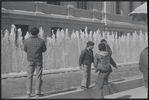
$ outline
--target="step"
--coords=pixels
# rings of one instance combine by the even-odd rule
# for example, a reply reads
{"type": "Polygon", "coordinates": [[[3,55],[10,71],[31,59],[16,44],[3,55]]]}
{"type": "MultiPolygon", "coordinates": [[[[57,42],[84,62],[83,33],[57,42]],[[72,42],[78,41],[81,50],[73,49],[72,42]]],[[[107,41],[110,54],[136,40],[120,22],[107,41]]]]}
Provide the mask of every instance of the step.
{"type": "Polygon", "coordinates": [[[148,94],[144,86],[139,87],[134,89],[132,89],[125,91],[113,94],[104,96],[105,99],[110,99],[108,98],[116,99],[120,99],[125,98],[126,99],[133,98],[137,98],[135,99],[140,98],[148,98],[148,94]]]}
{"type": "MultiPolygon", "coordinates": [[[[142,87],[144,83],[143,78],[143,76],[141,75],[137,76],[136,76],[128,78],[121,79],[117,80],[111,80],[113,81],[109,82],[109,85],[105,85],[104,88],[104,96],[106,96],[118,93],[129,90],[134,89],[140,87],[142,87]]],[[[55,93],[54,94],[50,92],[48,93],[43,93],[47,95],[44,96],[39,98],[39,99],[48,98],[96,98],[96,96],[95,85],[93,84],[92,83],[90,89],[80,89],[80,87],[77,87],[77,89],[68,90],[55,93]]],[[[24,96],[20,97],[13,97],[16,98],[27,98],[24,96]]],[[[33,96],[32,98],[34,98],[33,96]]]]}

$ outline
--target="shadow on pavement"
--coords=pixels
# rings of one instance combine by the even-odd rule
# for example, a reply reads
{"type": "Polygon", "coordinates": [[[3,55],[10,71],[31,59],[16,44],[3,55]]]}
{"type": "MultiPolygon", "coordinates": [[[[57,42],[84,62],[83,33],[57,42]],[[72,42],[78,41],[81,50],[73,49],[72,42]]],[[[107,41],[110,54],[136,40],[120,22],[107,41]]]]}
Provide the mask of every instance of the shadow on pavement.
{"type": "Polygon", "coordinates": [[[131,97],[131,95],[126,95],[116,98],[117,99],[126,98],[127,99],[131,97]]]}
{"type": "Polygon", "coordinates": [[[77,89],[78,88],[71,88],[73,89],[68,89],[59,91],[47,92],[41,93],[45,95],[43,96],[53,95],[54,94],[66,92],[73,91],[77,89]]]}
{"type": "Polygon", "coordinates": [[[118,82],[126,80],[124,79],[120,79],[118,80],[114,80],[110,82],[109,83],[111,87],[109,90],[109,91],[111,94],[115,93],[120,92],[117,86],[114,82],[118,82]]]}
{"type": "Polygon", "coordinates": [[[114,80],[110,82],[109,83],[109,84],[114,82],[118,82],[126,80],[124,79],[120,79],[118,80],[114,80]]]}

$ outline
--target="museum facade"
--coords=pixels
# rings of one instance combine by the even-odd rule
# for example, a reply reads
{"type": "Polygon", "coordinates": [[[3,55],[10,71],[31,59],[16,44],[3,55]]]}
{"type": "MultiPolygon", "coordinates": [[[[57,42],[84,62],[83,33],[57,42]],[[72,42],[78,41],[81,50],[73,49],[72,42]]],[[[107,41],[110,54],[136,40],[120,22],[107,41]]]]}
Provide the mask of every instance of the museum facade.
{"type": "Polygon", "coordinates": [[[17,28],[21,28],[23,32],[23,36],[25,35],[27,31],[28,31],[34,26],[38,27],[42,27],[44,31],[46,36],[50,36],[52,35],[52,31],[53,29],[55,34],[57,29],[64,29],[64,31],[67,27],[69,31],[75,30],[84,30],[85,27],[88,27],[88,30],[96,31],[98,29],[101,31],[106,31],[104,30],[122,33],[126,33],[131,32],[143,30],[143,31],[147,31],[147,27],[146,22],[140,22],[132,21],[131,17],[127,15],[137,7],[144,3],[144,2],[140,1],[134,2],[136,1],[131,1],[127,2],[123,1],[118,2],[116,1],[107,1],[109,2],[97,1],[66,1],[49,2],[43,1],[44,2],[38,1],[24,2],[15,1],[13,2],[2,2],[1,13],[1,29],[3,30],[7,29],[10,30],[12,24],[15,24],[17,28]]]}

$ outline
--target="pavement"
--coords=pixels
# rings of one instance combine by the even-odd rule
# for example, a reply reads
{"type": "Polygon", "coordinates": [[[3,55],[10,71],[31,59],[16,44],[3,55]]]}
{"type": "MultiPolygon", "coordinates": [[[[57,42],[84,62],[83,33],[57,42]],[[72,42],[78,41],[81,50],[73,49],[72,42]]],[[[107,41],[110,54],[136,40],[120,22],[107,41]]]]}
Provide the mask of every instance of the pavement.
{"type": "Polygon", "coordinates": [[[132,89],[125,91],[117,93],[115,93],[111,95],[104,96],[105,99],[109,99],[110,98],[115,99],[126,98],[124,99],[138,98],[148,98],[148,94],[144,86],[140,87],[137,88],[133,89],[132,89]]]}
{"type": "MultiPolygon", "coordinates": [[[[92,95],[96,93],[93,93],[93,91],[95,89],[91,88],[90,90],[85,91],[86,93],[82,92],[84,91],[80,89],[79,90],[81,82],[83,73],[82,72],[80,69],[79,71],[73,72],[64,73],[54,74],[47,74],[43,75],[43,80],[42,93],[43,93],[47,96],[52,95],[50,96],[54,96],[51,98],[55,98],[54,94],[55,95],[59,95],[61,92],[65,94],[66,91],[69,91],[70,94],[72,90],[74,93],[82,95],[81,93],[83,93],[85,97],[90,96],[85,94],[88,93],[92,95]]],[[[117,69],[113,69],[113,71],[110,75],[109,80],[109,82],[112,82],[111,87],[112,85],[111,90],[113,94],[119,92],[124,91],[130,89],[136,88],[142,86],[142,84],[139,80],[139,82],[133,81],[134,82],[129,82],[129,81],[138,79],[141,80],[142,74],[139,70],[138,66],[134,65],[135,66],[130,66],[120,67],[117,69]],[[129,85],[122,84],[121,82],[129,83],[129,85]],[[140,76],[141,74],[141,77],[138,77],[138,75],[140,76]],[[137,76],[136,78],[133,76],[137,76]],[[128,79],[130,76],[130,80],[128,79]],[[127,79],[127,80],[125,79],[126,77],[127,79]],[[117,84],[119,85],[114,85],[117,84]],[[134,78],[131,78],[132,77],[134,78]]],[[[26,93],[26,77],[23,77],[19,78],[13,78],[1,79],[1,94],[2,98],[6,98],[21,97],[25,97],[26,93]]],[[[91,74],[91,82],[93,87],[98,74],[94,72],[96,71],[92,69],[91,74]]],[[[35,78],[34,76],[33,83],[33,93],[34,95],[35,85],[35,78]]],[[[73,97],[73,92],[70,96],[73,97]]],[[[66,95],[68,95],[67,97],[69,98],[69,94],[66,95]]],[[[88,98],[94,98],[92,97],[94,96],[90,97],[88,98]]],[[[108,95],[107,93],[106,95],[108,95]]]]}
{"type": "MultiPolygon", "coordinates": [[[[140,76],[129,77],[131,78],[126,78],[122,80],[118,80],[112,81],[107,85],[105,85],[103,91],[104,96],[105,100],[107,97],[107,99],[111,98],[115,99],[126,98],[124,99],[135,98],[148,98],[147,92],[144,86],[143,85],[143,79],[141,74],[141,76],[139,75],[140,76]]],[[[96,95],[95,84],[91,84],[91,87],[88,89],[80,89],[78,86],[77,89],[73,88],[75,89],[64,90],[66,91],[61,91],[54,93],[46,92],[48,93],[44,93],[43,92],[44,96],[37,98],[40,99],[67,99],[71,98],[75,99],[79,99],[82,98],[80,99],[90,98],[95,99],[96,97],[96,95]]],[[[26,99],[26,96],[21,96],[19,97],[13,97],[13,99],[26,99]]],[[[37,99],[33,94],[33,98],[32,96],[31,99],[37,99]]]]}
{"type": "MultiPolygon", "coordinates": [[[[132,89],[125,91],[117,93],[116,93],[109,95],[104,96],[105,99],[132,99],[136,98],[136,99],[140,98],[141,100],[141,98],[146,99],[148,98],[148,94],[144,86],[139,87],[134,89],[132,89]]],[[[44,97],[44,99],[50,99],[51,97],[52,96],[48,95],[44,97]]],[[[23,98],[27,98],[25,97],[19,97],[16,99],[23,98]]],[[[37,99],[34,97],[32,97],[32,99],[37,99]]],[[[76,96],[76,99],[80,98],[76,96]]],[[[42,97],[38,99],[43,99],[42,97]]],[[[63,99],[65,98],[59,97],[63,99]]]]}

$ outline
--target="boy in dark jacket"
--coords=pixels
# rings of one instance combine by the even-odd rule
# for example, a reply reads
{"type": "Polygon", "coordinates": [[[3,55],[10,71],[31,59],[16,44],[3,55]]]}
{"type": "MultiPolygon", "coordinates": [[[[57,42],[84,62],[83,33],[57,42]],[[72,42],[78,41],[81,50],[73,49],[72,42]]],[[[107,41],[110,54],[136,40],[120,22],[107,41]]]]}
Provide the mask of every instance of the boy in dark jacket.
{"type": "Polygon", "coordinates": [[[79,63],[81,70],[82,68],[84,72],[83,75],[81,86],[82,89],[85,89],[89,88],[90,84],[90,80],[91,68],[91,63],[93,63],[93,57],[94,59],[93,54],[92,48],[93,50],[94,47],[94,43],[90,41],[87,42],[87,47],[82,51],[80,56],[79,59],[79,63]]]}
{"type": "Polygon", "coordinates": [[[37,97],[41,96],[41,92],[42,78],[42,69],[43,71],[42,62],[42,53],[46,51],[46,46],[44,40],[40,38],[38,38],[39,29],[35,27],[34,26],[31,30],[31,34],[32,36],[26,39],[24,45],[24,50],[27,54],[27,59],[29,63],[29,66],[27,68],[27,93],[28,97],[30,97],[32,92],[32,83],[34,70],[36,69],[36,82],[35,91],[36,97],[37,97]]]}

